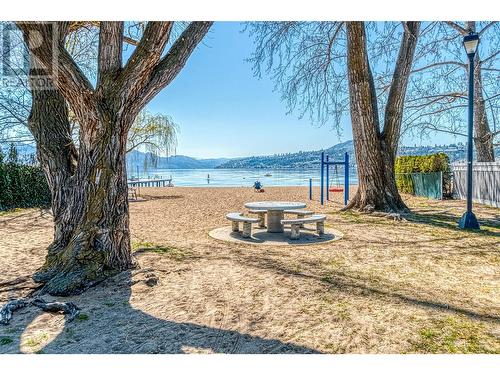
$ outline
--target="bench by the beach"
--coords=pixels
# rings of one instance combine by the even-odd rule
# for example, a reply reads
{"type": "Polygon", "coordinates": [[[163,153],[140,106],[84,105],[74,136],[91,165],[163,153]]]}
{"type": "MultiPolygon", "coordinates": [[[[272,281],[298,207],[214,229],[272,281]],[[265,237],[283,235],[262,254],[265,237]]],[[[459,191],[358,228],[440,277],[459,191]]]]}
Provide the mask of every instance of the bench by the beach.
{"type": "MultiPolygon", "coordinates": [[[[296,209],[292,210],[285,210],[284,213],[287,214],[297,215],[297,219],[301,219],[307,216],[315,214],[314,213],[314,211],[299,209],[296,209]]],[[[299,227],[304,228],[303,224],[302,223],[299,227]]]]}
{"type": "Polygon", "coordinates": [[[226,214],[226,218],[232,222],[232,232],[239,232],[239,222],[243,223],[242,237],[246,238],[250,238],[251,234],[252,224],[261,222],[259,218],[246,217],[241,213],[236,212],[232,213],[226,214]]]}
{"type": "MultiPolygon", "coordinates": [[[[324,222],[326,219],[326,215],[317,214],[313,214],[313,211],[303,210],[295,209],[297,210],[285,210],[284,213],[288,214],[297,215],[297,217],[293,219],[285,219],[281,220],[281,224],[291,224],[291,232],[290,239],[300,239],[300,228],[304,228],[304,224],[309,223],[316,223],[316,231],[318,235],[324,235],[324,222]],[[312,215],[313,216],[307,216],[305,215],[312,215]]],[[[232,232],[236,233],[240,232],[239,227],[239,223],[243,223],[243,230],[241,233],[242,237],[247,238],[251,238],[252,224],[258,223],[260,228],[265,228],[265,216],[268,210],[252,209],[248,213],[258,214],[258,218],[245,216],[241,213],[237,212],[230,213],[226,215],[226,218],[232,222],[232,232]]]]}
{"type": "Polygon", "coordinates": [[[324,235],[324,222],[326,219],[326,215],[319,214],[315,214],[315,215],[293,219],[284,219],[280,221],[283,225],[287,224],[291,224],[291,232],[290,239],[300,239],[300,228],[303,228],[303,225],[307,223],[316,223],[316,231],[318,235],[324,235]]]}

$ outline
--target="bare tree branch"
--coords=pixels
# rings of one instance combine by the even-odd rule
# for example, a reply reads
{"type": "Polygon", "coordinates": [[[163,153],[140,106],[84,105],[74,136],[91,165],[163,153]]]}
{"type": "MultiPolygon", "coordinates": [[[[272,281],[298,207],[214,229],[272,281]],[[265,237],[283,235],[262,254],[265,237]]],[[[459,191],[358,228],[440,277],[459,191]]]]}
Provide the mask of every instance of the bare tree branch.
{"type": "Polygon", "coordinates": [[[125,90],[127,97],[135,98],[140,90],[142,90],[154,68],[160,59],[162,53],[169,39],[173,24],[173,22],[148,22],[140,41],[126,65],[120,78],[123,82],[123,90],[125,90]]]}
{"type": "Polygon", "coordinates": [[[414,69],[411,73],[416,73],[429,69],[440,66],[453,65],[455,65],[466,69],[467,68],[467,64],[462,63],[455,61],[440,61],[442,62],[438,62],[427,65],[426,66],[414,69]]]}
{"type": "Polygon", "coordinates": [[[54,77],[53,83],[66,97],[77,117],[81,118],[85,118],[88,112],[88,107],[92,101],[93,87],[64,47],[64,36],[69,27],[69,23],[66,29],[64,23],[60,22],[55,23],[33,22],[18,22],[17,25],[22,31],[27,40],[33,42],[28,44],[32,56],[36,58],[47,71],[52,71],[54,77]],[[57,63],[54,64],[53,57],[53,52],[56,48],[58,57],[57,63]],[[31,39],[36,37],[36,41],[31,39]],[[58,42],[53,39],[58,38],[58,42]]]}
{"type": "Polygon", "coordinates": [[[499,54],[500,54],[500,49],[499,49],[488,57],[484,59],[481,60],[481,64],[484,64],[493,59],[499,54]]]}
{"type": "Polygon", "coordinates": [[[447,21],[446,20],[446,24],[447,24],[451,27],[458,31],[461,35],[466,35],[469,33],[468,30],[467,30],[456,23],[455,22],[447,21]]]}
{"type": "Polygon", "coordinates": [[[196,47],[206,34],[214,22],[191,22],[189,25],[174,43],[168,52],[153,69],[149,81],[136,100],[140,101],[142,107],[175,78],[187,61],[187,60],[196,47]]]}
{"type": "Polygon", "coordinates": [[[487,29],[488,29],[498,23],[498,21],[494,21],[489,23],[478,33],[480,37],[487,29]]]}

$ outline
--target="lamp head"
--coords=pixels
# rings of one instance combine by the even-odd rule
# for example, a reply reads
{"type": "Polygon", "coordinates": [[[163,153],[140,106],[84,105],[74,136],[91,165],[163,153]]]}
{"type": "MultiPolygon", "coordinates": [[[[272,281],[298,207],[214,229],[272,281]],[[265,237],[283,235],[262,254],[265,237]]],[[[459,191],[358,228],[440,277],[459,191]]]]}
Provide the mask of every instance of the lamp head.
{"type": "Polygon", "coordinates": [[[471,34],[465,36],[463,39],[463,44],[467,54],[469,57],[474,55],[476,53],[479,42],[479,37],[477,33],[473,32],[469,33],[471,34]]]}

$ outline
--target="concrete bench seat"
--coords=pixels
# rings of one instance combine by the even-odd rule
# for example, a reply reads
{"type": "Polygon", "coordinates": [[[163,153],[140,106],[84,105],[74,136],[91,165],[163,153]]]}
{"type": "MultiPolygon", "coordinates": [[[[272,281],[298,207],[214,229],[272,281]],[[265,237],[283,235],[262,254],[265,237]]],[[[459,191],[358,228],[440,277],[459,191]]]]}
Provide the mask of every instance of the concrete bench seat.
{"type": "Polygon", "coordinates": [[[256,209],[251,209],[247,212],[254,214],[258,214],[259,220],[259,228],[266,228],[265,221],[265,216],[267,212],[266,210],[256,209]]]}
{"type": "Polygon", "coordinates": [[[318,235],[324,235],[324,222],[326,219],[326,215],[316,214],[311,216],[293,219],[285,219],[281,220],[282,225],[291,224],[291,234],[290,239],[300,239],[300,229],[304,224],[309,223],[316,223],[316,231],[318,235]]]}
{"type": "Polygon", "coordinates": [[[256,218],[248,217],[243,216],[243,214],[237,212],[226,214],[226,218],[232,222],[232,232],[239,232],[239,223],[242,222],[243,226],[242,237],[248,238],[251,237],[251,229],[252,223],[259,223],[260,219],[256,218]]]}
{"type": "MultiPolygon", "coordinates": [[[[297,215],[297,218],[303,218],[307,215],[313,215],[314,213],[314,211],[299,209],[293,209],[291,210],[285,210],[284,213],[287,214],[293,214],[297,215]]],[[[304,228],[304,225],[302,224],[301,223],[300,228],[304,228]]]]}
{"type": "Polygon", "coordinates": [[[302,217],[298,215],[303,215],[303,216],[307,215],[311,215],[314,214],[314,211],[307,210],[295,209],[293,210],[284,210],[284,213],[287,214],[295,214],[299,216],[300,217],[302,217]]]}

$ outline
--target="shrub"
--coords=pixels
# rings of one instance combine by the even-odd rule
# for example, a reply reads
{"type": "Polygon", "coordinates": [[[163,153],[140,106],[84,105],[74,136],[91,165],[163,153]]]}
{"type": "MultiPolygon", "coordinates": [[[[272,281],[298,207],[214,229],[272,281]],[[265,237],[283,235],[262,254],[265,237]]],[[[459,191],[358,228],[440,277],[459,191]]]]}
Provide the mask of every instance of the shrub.
{"type": "Polygon", "coordinates": [[[19,162],[17,153],[12,145],[7,159],[5,159],[0,149],[0,210],[7,210],[17,208],[38,207],[50,205],[51,198],[50,191],[46,180],[43,171],[40,166],[33,164],[27,164],[19,162]]]}
{"type": "Polygon", "coordinates": [[[448,155],[444,153],[436,153],[436,154],[417,156],[401,156],[396,158],[395,166],[396,182],[398,188],[400,192],[412,194],[415,193],[413,184],[411,174],[416,173],[428,173],[443,172],[443,195],[448,195],[451,191],[451,179],[449,161],[448,155]]]}

